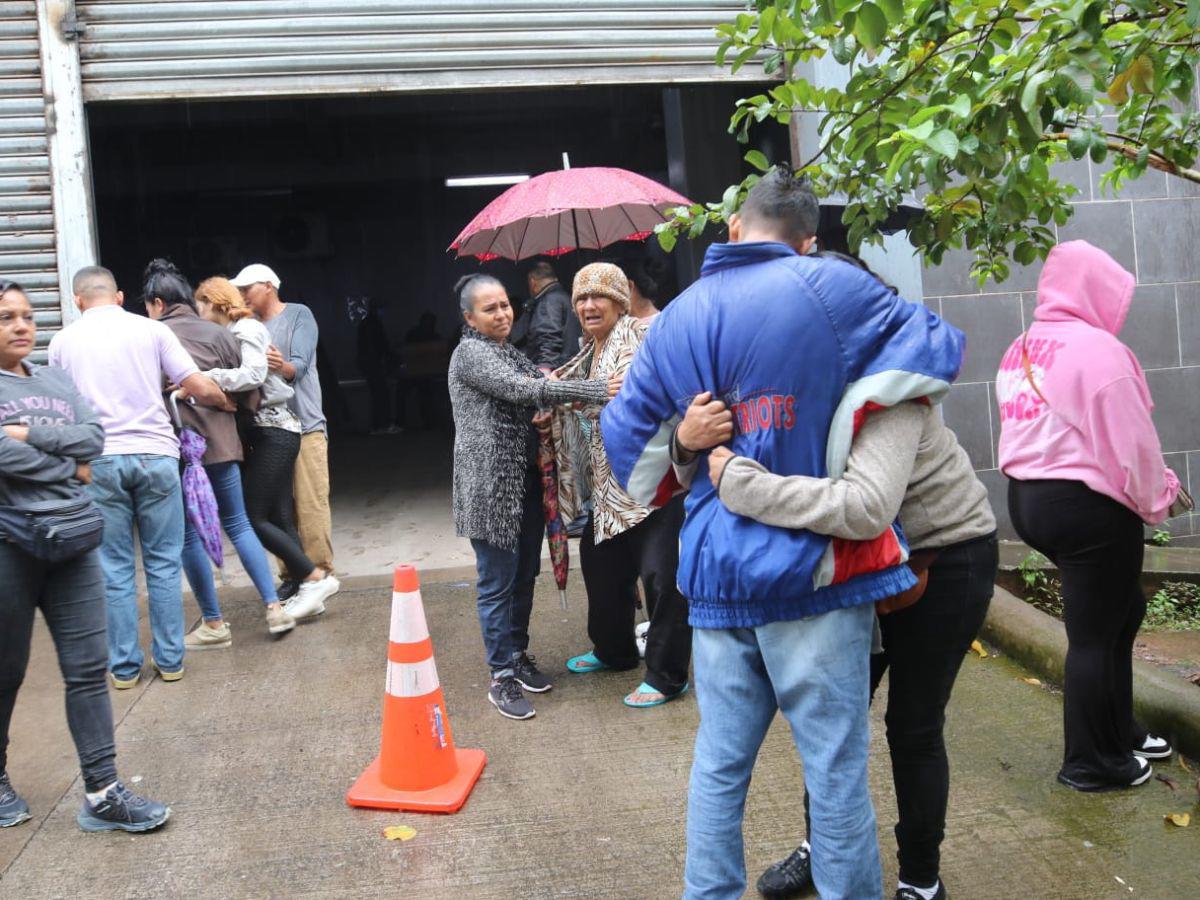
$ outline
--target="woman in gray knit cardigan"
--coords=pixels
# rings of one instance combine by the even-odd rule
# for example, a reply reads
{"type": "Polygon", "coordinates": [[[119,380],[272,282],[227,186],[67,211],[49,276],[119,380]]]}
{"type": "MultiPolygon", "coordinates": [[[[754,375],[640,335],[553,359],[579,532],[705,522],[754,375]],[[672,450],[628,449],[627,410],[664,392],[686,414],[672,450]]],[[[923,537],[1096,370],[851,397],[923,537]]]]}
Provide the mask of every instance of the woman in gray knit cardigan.
{"type": "Polygon", "coordinates": [[[570,402],[601,403],[609,396],[605,381],[559,381],[545,379],[536,367],[507,342],[514,314],[503,285],[490,275],[473,275],[455,285],[466,326],[449,364],[448,382],[456,430],[454,451],[453,506],[457,534],[470,539],[478,562],[477,606],[492,679],[487,697],[504,717],[530,719],[535,713],[522,689],[541,693],[553,687],[527,653],[534,584],[539,568],[544,529],[533,417],[538,408],[570,402]]]}

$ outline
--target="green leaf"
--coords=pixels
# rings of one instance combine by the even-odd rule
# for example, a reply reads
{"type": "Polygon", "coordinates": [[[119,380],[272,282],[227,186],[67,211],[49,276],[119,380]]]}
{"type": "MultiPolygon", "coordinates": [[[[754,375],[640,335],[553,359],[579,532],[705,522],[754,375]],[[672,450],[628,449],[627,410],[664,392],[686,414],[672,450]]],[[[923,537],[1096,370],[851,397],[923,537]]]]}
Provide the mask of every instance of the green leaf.
{"type": "Polygon", "coordinates": [[[880,46],[887,31],[888,25],[887,19],[883,11],[874,2],[865,2],[858,10],[854,29],[854,33],[861,45],[872,50],[876,49],[880,46]]]}
{"type": "Polygon", "coordinates": [[[1200,27],[1200,0],[1188,0],[1185,21],[1187,25],[1193,28],[1200,27]]]}
{"type": "Polygon", "coordinates": [[[744,155],[744,160],[760,172],[766,172],[771,168],[771,164],[763,153],[757,150],[751,150],[744,155]]]}
{"type": "Polygon", "coordinates": [[[972,105],[971,98],[965,94],[961,94],[947,107],[959,118],[966,118],[970,113],[972,105]]]}
{"type": "Polygon", "coordinates": [[[904,17],[904,7],[903,0],[879,0],[878,4],[882,10],[888,22],[894,24],[901,22],[904,17]]]}
{"type": "Polygon", "coordinates": [[[741,51],[735,59],[731,68],[731,74],[735,73],[760,50],[754,46],[750,46],[741,51]]]}
{"type": "Polygon", "coordinates": [[[958,154],[959,144],[957,136],[948,129],[941,129],[925,140],[926,145],[936,152],[952,161],[958,154]]]}
{"type": "Polygon", "coordinates": [[[1036,73],[1027,80],[1021,94],[1020,104],[1022,109],[1028,114],[1034,113],[1041,106],[1041,100],[1039,94],[1041,88],[1053,75],[1048,71],[1041,71],[1036,73]]]}
{"type": "Polygon", "coordinates": [[[657,238],[661,248],[666,252],[671,252],[674,248],[677,242],[677,237],[675,233],[667,227],[662,230],[656,229],[657,238]]]}
{"type": "Polygon", "coordinates": [[[1153,62],[1148,55],[1143,54],[1135,59],[1129,70],[1130,77],[1129,82],[1134,93],[1143,94],[1153,94],[1154,68],[1153,62]]]}
{"type": "Polygon", "coordinates": [[[913,140],[925,142],[932,135],[936,126],[934,122],[926,120],[913,129],[905,129],[902,133],[913,140]]]}

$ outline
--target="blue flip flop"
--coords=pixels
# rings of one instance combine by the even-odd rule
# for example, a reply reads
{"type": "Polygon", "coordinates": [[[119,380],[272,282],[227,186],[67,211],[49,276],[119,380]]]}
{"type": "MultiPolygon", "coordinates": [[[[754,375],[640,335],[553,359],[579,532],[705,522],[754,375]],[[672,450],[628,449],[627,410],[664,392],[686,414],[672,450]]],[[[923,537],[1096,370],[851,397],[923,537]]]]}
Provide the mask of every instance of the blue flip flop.
{"type": "Polygon", "coordinates": [[[578,674],[585,674],[604,670],[610,667],[593,654],[590,650],[589,652],[570,658],[566,664],[569,671],[578,674]]]}
{"type": "Polygon", "coordinates": [[[686,683],[679,691],[670,695],[662,695],[661,699],[641,702],[631,702],[630,698],[637,694],[647,694],[656,693],[661,695],[663,693],[647,683],[643,682],[635,690],[625,697],[623,703],[632,708],[650,708],[662,705],[685,694],[690,687],[686,683]]]}

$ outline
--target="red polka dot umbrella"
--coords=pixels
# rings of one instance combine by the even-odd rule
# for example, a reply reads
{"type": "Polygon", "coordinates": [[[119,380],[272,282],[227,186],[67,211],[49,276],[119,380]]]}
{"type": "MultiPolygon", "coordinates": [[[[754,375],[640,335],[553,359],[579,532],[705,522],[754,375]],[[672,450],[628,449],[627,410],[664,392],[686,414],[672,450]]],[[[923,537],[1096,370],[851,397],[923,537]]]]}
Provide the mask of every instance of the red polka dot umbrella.
{"type": "Polygon", "coordinates": [[[548,172],[512,186],[483,209],[449,246],[459,257],[473,256],[483,261],[499,258],[519,260],[541,255],[556,255],[582,248],[599,249],[623,240],[640,240],[652,233],[655,226],[668,219],[667,211],[678,206],[692,206],[691,201],[676,192],[648,178],[623,169],[606,167],[585,167],[548,172]]]}

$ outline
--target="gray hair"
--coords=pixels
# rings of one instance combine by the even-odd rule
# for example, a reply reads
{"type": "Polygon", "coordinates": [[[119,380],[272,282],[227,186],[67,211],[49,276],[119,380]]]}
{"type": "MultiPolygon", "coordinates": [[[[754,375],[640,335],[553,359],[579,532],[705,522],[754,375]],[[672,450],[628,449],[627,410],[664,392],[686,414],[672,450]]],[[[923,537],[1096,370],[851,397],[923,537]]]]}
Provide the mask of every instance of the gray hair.
{"type": "Polygon", "coordinates": [[[464,313],[473,311],[475,298],[479,290],[486,287],[499,287],[503,290],[503,283],[493,276],[485,274],[474,274],[462,277],[455,285],[454,289],[458,296],[460,311],[464,313]]]}

